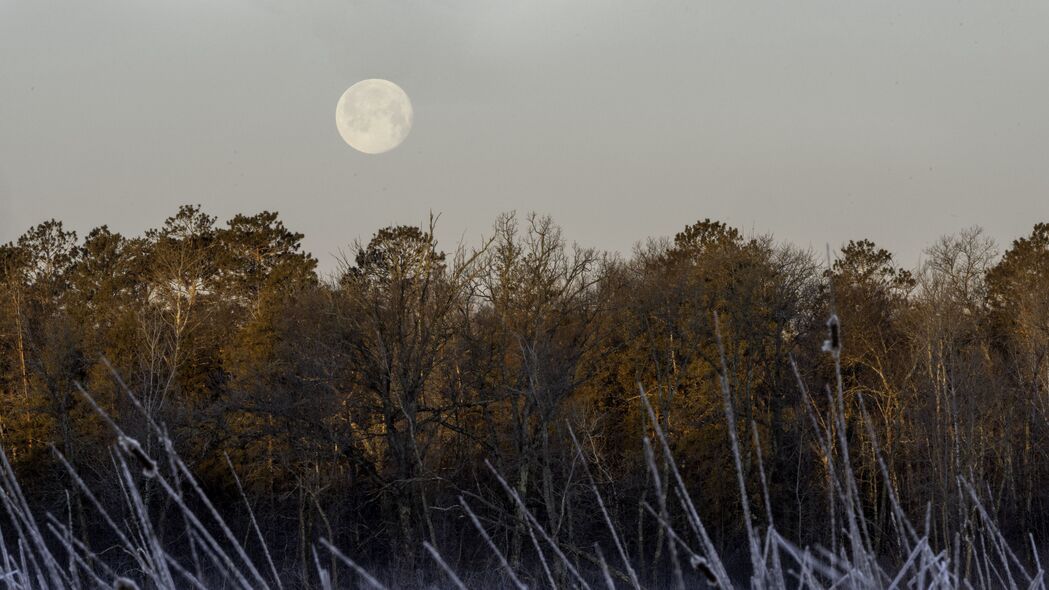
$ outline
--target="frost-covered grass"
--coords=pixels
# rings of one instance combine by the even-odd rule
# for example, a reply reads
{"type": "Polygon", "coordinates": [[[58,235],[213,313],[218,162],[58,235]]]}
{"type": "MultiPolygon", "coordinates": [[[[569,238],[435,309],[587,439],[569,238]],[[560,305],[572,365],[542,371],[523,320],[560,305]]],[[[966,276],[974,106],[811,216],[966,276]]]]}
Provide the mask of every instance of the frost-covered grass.
{"type": "MultiPolygon", "coordinates": [[[[733,577],[710,537],[643,388],[640,393],[651,431],[642,441],[657,505],[643,504],[668,540],[668,557],[656,564],[670,572],[641,571],[630,559],[624,532],[618,529],[590,472],[585,472],[611,542],[594,546],[587,569],[551,536],[513,488],[493,466],[488,467],[518,511],[536,559],[536,571],[518,572],[466,499],[459,497],[459,504],[499,569],[482,572],[455,571],[438,547],[423,543],[444,588],[503,588],[522,590],[529,587],[648,588],[648,580],[667,579],[669,588],[720,587],[787,589],[873,588],[974,588],[1043,589],[1047,586],[1033,537],[1025,547],[1011,547],[981,502],[977,483],[959,477],[957,486],[971,503],[968,512],[973,515],[947,547],[936,547],[931,541],[929,518],[917,525],[909,520],[878,456],[891,507],[895,540],[904,558],[892,559],[874,552],[849,456],[835,317],[825,350],[834,357],[838,373],[837,386],[824,389],[830,419],[820,422],[810,413],[841,519],[825,545],[802,547],[780,535],[771,516],[759,523],[752,513],[772,514],[764,471],[759,472],[765,506],[753,511],[743,467],[732,397],[723,366],[721,388],[742,507],[749,560],[746,575],[733,577]],[[683,512],[687,527],[675,528],[668,516],[671,510],[683,512]]],[[[278,589],[297,587],[302,584],[279,571],[249,503],[240,490],[249,530],[234,532],[179,456],[163,426],[153,421],[129,390],[125,392],[147,421],[153,452],[125,432],[82,388],[79,392],[115,434],[114,467],[124,503],[122,517],[114,517],[66,459],[57,455],[88,507],[96,511],[118,544],[101,555],[79,541],[70,516],[33,513],[5,454],[0,450],[0,501],[7,514],[0,527],[0,587],[9,590],[36,588],[195,588],[278,589]],[[166,547],[157,532],[159,525],[144,499],[147,486],[172,506],[189,550],[166,547]],[[121,556],[119,572],[111,555],[121,556]],[[249,541],[262,550],[248,550],[249,541]]],[[[315,588],[405,588],[404,578],[390,572],[369,572],[346,552],[321,537],[310,555],[315,588]]],[[[859,404],[872,441],[875,436],[861,398],[859,404]]],[[[797,382],[811,409],[811,396],[799,376],[797,382]]],[[[241,485],[229,464],[237,489],[241,485]]],[[[572,432],[578,453],[583,452],[572,432]]]]}

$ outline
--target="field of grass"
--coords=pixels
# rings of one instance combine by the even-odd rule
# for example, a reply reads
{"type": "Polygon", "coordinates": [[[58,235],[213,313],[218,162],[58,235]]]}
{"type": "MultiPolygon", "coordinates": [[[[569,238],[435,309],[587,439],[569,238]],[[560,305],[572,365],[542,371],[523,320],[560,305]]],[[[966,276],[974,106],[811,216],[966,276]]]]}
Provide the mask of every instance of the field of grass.
{"type": "MultiPolygon", "coordinates": [[[[489,553],[489,568],[458,572],[442,554],[442,549],[424,541],[423,548],[433,561],[420,572],[399,572],[396,555],[369,570],[326,538],[317,538],[310,555],[314,579],[308,584],[280,570],[243,490],[241,505],[215,505],[176,451],[163,425],[153,422],[129,389],[124,392],[149,423],[150,447],[131,437],[81,388],[79,392],[114,434],[113,471],[123,493],[123,516],[112,515],[68,461],[59,455],[77,489],[67,490],[67,497],[78,493],[107,525],[116,545],[101,551],[88,548],[75,531],[72,514],[34,514],[5,455],[1,453],[0,496],[7,518],[0,521],[0,585],[8,590],[36,588],[194,588],[283,589],[306,586],[323,588],[594,588],[769,588],[773,589],[888,588],[1005,588],[1017,590],[1047,587],[1034,537],[1026,547],[1010,546],[981,501],[980,482],[958,478],[958,490],[971,500],[969,520],[948,546],[935,546],[931,540],[929,515],[920,523],[906,517],[879,455],[892,507],[893,532],[903,558],[879,555],[873,549],[846,441],[837,318],[831,317],[825,349],[838,366],[838,386],[825,388],[831,420],[821,423],[810,414],[820,447],[827,458],[833,492],[843,515],[820,545],[801,546],[780,535],[772,518],[759,519],[756,514],[773,515],[763,468],[759,494],[766,506],[752,507],[741,461],[741,447],[728,379],[721,378],[724,407],[745,523],[748,564],[727,564],[713,543],[695,505],[703,490],[688,490],[644,390],[640,397],[653,427],[642,441],[657,503],[639,506],[663,526],[660,533],[669,539],[667,555],[642,567],[631,562],[628,533],[616,526],[585,462],[586,477],[608,530],[609,543],[595,544],[589,552],[570,551],[555,540],[498,471],[486,464],[518,511],[519,524],[527,530],[535,566],[518,572],[465,497],[458,501],[489,553]],[[181,539],[177,548],[160,541],[157,512],[146,505],[162,501],[183,525],[180,534],[163,537],[181,539]],[[245,511],[249,530],[232,530],[226,516],[245,511]],[[667,516],[671,510],[682,510],[687,528],[674,527],[667,516]],[[669,470],[660,470],[657,457],[667,457],[669,470]]],[[[870,421],[861,397],[859,403],[872,437],[870,421]]],[[[240,490],[240,481],[229,462],[230,476],[240,490]]],[[[806,397],[811,395],[798,375],[798,385],[806,397]]],[[[582,454],[579,441],[571,434],[577,450],[582,454]]]]}

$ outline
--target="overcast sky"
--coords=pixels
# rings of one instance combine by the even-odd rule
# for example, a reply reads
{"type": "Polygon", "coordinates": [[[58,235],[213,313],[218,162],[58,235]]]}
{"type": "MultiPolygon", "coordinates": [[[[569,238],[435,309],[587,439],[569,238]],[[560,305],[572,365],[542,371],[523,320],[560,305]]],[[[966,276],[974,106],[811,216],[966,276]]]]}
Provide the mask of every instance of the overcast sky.
{"type": "Polygon", "coordinates": [[[318,0],[0,0],[0,242],[11,240],[35,223],[56,216],[82,233],[101,223],[131,235],[158,224],[182,203],[199,203],[223,220],[238,212],[277,210],[328,269],[335,251],[387,224],[423,222],[431,209],[442,214],[440,238],[477,242],[499,211],[551,213],[573,241],[625,253],[641,238],[672,234],[691,221],[710,217],[818,250],[851,238],[871,238],[911,265],[938,235],[979,223],[1004,244],[1049,217],[1049,2],[941,0],[813,0],[758,2],[731,0],[318,0]],[[415,128],[402,146],[381,156],[365,156],[346,145],[335,130],[334,107],[343,90],[370,76],[390,79],[406,89],[415,107],[415,128]]]}

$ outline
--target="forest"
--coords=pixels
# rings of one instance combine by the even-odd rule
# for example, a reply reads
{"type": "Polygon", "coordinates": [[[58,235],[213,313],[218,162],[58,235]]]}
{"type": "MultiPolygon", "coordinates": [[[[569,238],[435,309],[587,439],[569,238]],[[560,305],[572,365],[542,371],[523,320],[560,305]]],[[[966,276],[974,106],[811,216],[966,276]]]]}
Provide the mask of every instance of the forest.
{"type": "Polygon", "coordinates": [[[672,238],[643,238],[629,255],[612,254],[572,243],[550,217],[509,213],[499,216],[477,244],[437,244],[435,223],[386,227],[347,249],[333,272],[323,274],[297,234],[270,211],[220,221],[198,206],[184,206],[153,229],[128,237],[101,226],[80,237],[56,219],[39,224],[0,248],[0,439],[4,460],[0,486],[0,582],[10,587],[129,587],[319,588],[766,587],[899,586],[1044,587],[1040,552],[1049,530],[1049,223],[1000,246],[978,227],[931,239],[918,268],[904,268],[885,248],[860,238],[827,252],[814,252],[707,219],[684,227],[672,238]]]}

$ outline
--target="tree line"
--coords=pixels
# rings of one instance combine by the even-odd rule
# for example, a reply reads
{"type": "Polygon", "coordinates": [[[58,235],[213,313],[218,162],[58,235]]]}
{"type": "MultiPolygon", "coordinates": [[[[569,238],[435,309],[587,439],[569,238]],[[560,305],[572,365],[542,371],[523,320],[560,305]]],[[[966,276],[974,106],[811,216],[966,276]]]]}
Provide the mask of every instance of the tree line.
{"type": "MultiPolygon", "coordinates": [[[[604,534],[602,510],[630,535],[625,549],[638,563],[659,562],[674,548],[656,519],[682,521],[688,517],[652,479],[670,477],[666,456],[653,474],[641,441],[657,420],[714,542],[724,554],[744,559],[746,531],[728,431],[735,428],[751,506],[799,542],[837,536],[845,509],[834,494],[830,445],[846,440],[871,540],[892,553],[893,492],[908,515],[946,545],[965,530],[970,503],[958,477],[976,482],[983,501],[1007,535],[1049,534],[1049,224],[1040,223],[1002,251],[978,227],[940,238],[927,249],[919,268],[903,269],[888,251],[867,240],[849,241],[826,262],[813,253],[707,219],[685,227],[671,239],[647,239],[626,258],[571,244],[549,216],[502,214],[479,245],[441,249],[433,226],[388,226],[352,248],[331,276],[319,276],[316,261],[274,212],[235,216],[223,224],[196,206],[185,206],[158,227],[133,238],[100,226],[81,239],[57,220],[41,223],[0,249],[0,443],[34,502],[68,516],[88,546],[105,547],[106,537],[56,459],[56,450],[73,464],[103,501],[121,496],[121,483],[112,477],[112,435],[85,401],[85,392],[150,451],[149,422],[161,424],[211,495],[236,498],[235,472],[283,566],[309,580],[310,548],[319,536],[334,540],[371,562],[416,570],[422,541],[445,549],[457,563],[484,564],[486,554],[456,499],[469,497],[515,568],[534,560],[521,507],[508,500],[497,472],[567,553],[582,558],[604,534]],[[839,371],[844,394],[844,433],[823,443],[815,431],[828,425],[829,389],[839,371]],[[728,391],[734,420],[725,422],[723,392],[728,391]],[[594,500],[590,480],[602,491],[605,507],[594,500]],[[145,416],[130,405],[129,393],[145,408],[145,416]],[[825,351],[840,348],[840,364],[825,351]],[[661,505],[659,516],[640,508],[661,505]]],[[[171,500],[146,494],[149,509],[162,516],[171,500]]]]}

